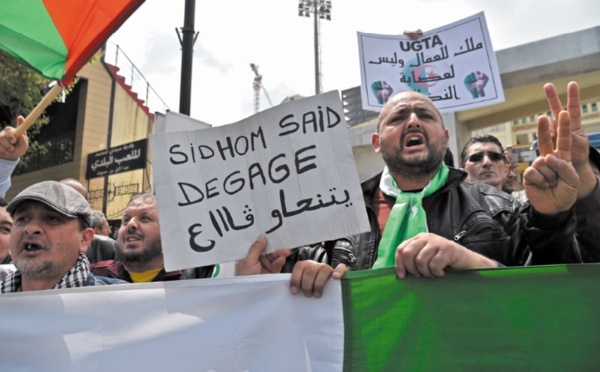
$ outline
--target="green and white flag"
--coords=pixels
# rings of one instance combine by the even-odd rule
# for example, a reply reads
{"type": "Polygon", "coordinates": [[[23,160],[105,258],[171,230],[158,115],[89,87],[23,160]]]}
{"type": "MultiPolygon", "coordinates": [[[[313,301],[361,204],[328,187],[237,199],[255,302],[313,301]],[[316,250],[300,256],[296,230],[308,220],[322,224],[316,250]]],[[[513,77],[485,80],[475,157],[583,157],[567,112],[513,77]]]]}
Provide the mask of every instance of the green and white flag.
{"type": "Polygon", "coordinates": [[[410,277],[398,280],[392,268],[352,272],[340,281],[330,280],[323,298],[317,299],[290,295],[288,274],[236,278],[120,285],[0,295],[0,371],[132,371],[136,370],[251,371],[372,371],[433,370],[454,371],[477,370],[597,370],[600,365],[600,332],[599,265],[577,265],[459,271],[449,270],[444,278],[431,279],[410,277]]]}

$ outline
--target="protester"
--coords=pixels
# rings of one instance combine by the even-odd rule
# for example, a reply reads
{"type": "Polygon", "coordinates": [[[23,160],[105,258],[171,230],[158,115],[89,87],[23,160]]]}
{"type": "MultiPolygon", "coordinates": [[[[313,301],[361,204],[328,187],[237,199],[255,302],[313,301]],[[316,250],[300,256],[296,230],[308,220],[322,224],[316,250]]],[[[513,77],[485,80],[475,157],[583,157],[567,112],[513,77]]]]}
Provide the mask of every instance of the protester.
{"type": "Polygon", "coordinates": [[[96,236],[104,236],[108,237],[111,231],[106,218],[103,212],[97,210],[93,210],[93,218],[92,227],[96,236]]]}
{"type": "Polygon", "coordinates": [[[0,265],[10,264],[12,261],[9,246],[10,236],[12,228],[13,221],[10,215],[6,209],[6,207],[8,204],[4,198],[0,197],[0,265]]]}
{"type": "Polygon", "coordinates": [[[92,223],[91,227],[94,231],[94,234],[97,235],[101,234],[102,230],[102,212],[96,210],[92,210],[92,223]]]}
{"type": "Polygon", "coordinates": [[[493,186],[501,190],[509,168],[509,164],[507,164],[506,159],[502,145],[495,136],[487,135],[477,135],[471,138],[464,147],[461,153],[461,166],[467,174],[466,180],[472,182],[483,182],[493,186]]]}
{"type": "MultiPolygon", "coordinates": [[[[557,148],[552,147],[547,121],[541,120],[537,136],[544,145],[542,153],[525,172],[525,185],[532,204],[523,206],[501,191],[487,184],[463,182],[467,176],[464,172],[445,166],[442,160],[447,147],[448,131],[444,128],[440,113],[427,96],[413,91],[402,92],[391,98],[380,113],[378,131],[371,137],[375,151],[381,154],[386,164],[383,172],[362,184],[372,231],[335,241],[331,260],[332,264],[342,263],[352,270],[395,266],[398,277],[403,278],[409,273],[415,276],[436,277],[443,276],[446,268],[480,268],[504,265],[544,264],[578,262],[578,256],[572,240],[575,223],[573,208],[578,190],[578,176],[570,162],[570,140],[569,114],[561,111],[559,119],[557,148]]],[[[300,272],[292,282],[292,291],[298,291],[298,283],[314,281],[317,276],[331,275],[333,269],[325,269],[323,263],[303,261],[311,271],[300,272]]]]}
{"type": "MultiPolygon", "coordinates": [[[[164,262],[156,197],[151,194],[140,194],[132,197],[123,214],[122,221],[117,240],[118,247],[117,260],[104,261],[92,265],[92,273],[113,278],[117,278],[134,283],[178,280],[202,278],[210,278],[213,273],[214,265],[202,267],[167,272],[164,268],[164,262]]],[[[266,256],[260,256],[261,252],[266,248],[266,241],[263,235],[252,245],[246,258],[238,262],[236,266],[236,275],[247,275],[267,273],[279,273],[285,262],[285,258],[289,255],[289,250],[282,250],[266,256]]]]}
{"type": "Polygon", "coordinates": [[[73,178],[67,178],[60,180],[60,182],[75,189],[78,192],[87,200],[89,201],[89,193],[87,187],[85,186],[79,181],[73,178]]]}
{"type": "Polygon", "coordinates": [[[0,293],[53,289],[101,285],[119,283],[120,281],[95,276],[90,272],[88,259],[84,254],[93,236],[93,231],[90,227],[91,223],[91,210],[86,200],[72,188],[55,181],[44,181],[30,186],[20,193],[8,204],[7,209],[14,221],[10,239],[10,250],[17,270],[0,282],[0,293]]]}
{"type": "MultiPolygon", "coordinates": [[[[584,262],[600,262],[600,247],[598,243],[600,239],[600,189],[597,168],[600,164],[600,155],[596,149],[590,147],[589,139],[583,130],[581,120],[581,103],[579,87],[576,82],[570,82],[567,87],[567,109],[571,119],[571,138],[572,144],[570,153],[572,165],[576,170],[580,180],[580,186],[578,190],[576,208],[577,223],[576,240],[584,262]]],[[[554,84],[548,83],[543,87],[552,113],[552,119],[547,118],[543,120],[550,122],[550,137],[556,142],[559,124],[557,120],[563,107],[554,84]]],[[[542,154],[552,146],[552,142],[538,140],[538,147],[542,154]]],[[[529,189],[526,194],[530,198],[529,189]]]]}
{"type": "Polygon", "coordinates": [[[512,194],[517,188],[517,178],[518,174],[516,168],[516,166],[510,165],[506,166],[508,168],[506,176],[501,186],[501,189],[505,192],[512,195],[512,194]]]}

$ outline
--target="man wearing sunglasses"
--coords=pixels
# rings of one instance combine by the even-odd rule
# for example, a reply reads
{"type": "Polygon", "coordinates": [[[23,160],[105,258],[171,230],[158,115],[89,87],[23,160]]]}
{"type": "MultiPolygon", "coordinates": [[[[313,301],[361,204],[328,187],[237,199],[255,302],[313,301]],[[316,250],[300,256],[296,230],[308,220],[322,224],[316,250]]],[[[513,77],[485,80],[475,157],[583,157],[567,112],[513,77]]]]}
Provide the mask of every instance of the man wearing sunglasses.
{"type": "Polygon", "coordinates": [[[461,154],[461,166],[467,174],[466,180],[472,182],[483,182],[493,186],[501,190],[502,184],[506,177],[509,166],[506,161],[501,144],[497,138],[491,135],[478,135],[471,138],[464,147],[461,154]]]}
{"type": "MultiPolygon", "coordinates": [[[[336,269],[334,277],[340,277],[339,267],[355,270],[395,266],[398,277],[403,278],[410,274],[417,277],[442,277],[448,267],[459,269],[573,262],[581,262],[572,240],[575,228],[574,207],[580,181],[571,162],[571,133],[569,112],[561,111],[558,118],[556,147],[552,144],[548,118],[541,120],[538,126],[538,136],[545,149],[525,172],[524,184],[531,203],[523,206],[501,190],[484,183],[463,182],[468,175],[460,170],[448,167],[442,162],[448,146],[449,134],[443,123],[441,115],[429,97],[417,92],[406,91],[399,93],[388,100],[379,116],[378,132],[373,134],[372,143],[376,152],[381,154],[386,165],[383,172],[366,181],[362,185],[371,231],[337,240],[332,245],[331,258],[327,261],[331,266],[303,261],[296,263],[306,267],[305,271],[294,269],[291,285],[293,289],[316,277],[315,285],[322,285],[332,274],[332,267],[336,269]]],[[[487,161],[492,149],[480,149],[487,161]]]]}

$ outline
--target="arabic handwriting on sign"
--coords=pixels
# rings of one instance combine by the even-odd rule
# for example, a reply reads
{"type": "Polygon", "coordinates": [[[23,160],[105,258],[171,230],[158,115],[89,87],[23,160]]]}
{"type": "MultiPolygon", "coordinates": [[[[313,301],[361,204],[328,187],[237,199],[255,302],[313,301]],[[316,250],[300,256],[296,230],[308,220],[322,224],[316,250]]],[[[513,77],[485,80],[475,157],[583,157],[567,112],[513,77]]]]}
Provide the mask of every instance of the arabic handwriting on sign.
{"type": "Polygon", "coordinates": [[[439,101],[453,99],[460,100],[456,92],[456,87],[455,85],[451,85],[447,87],[449,88],[444,89],[445,94],[443,95],[445,96],[431,96],[429,97],[431,101],[439,101]]]}
{"type": "Polygon", "coordinates": [[[336,205],[344,205],[348,207],[352,206],[348,190],[344,190],[344,196],[342,200],[337,200],[335,194],[337,190],[335,187],[328,190],[331,194],[330,201],[324,201],[321,194],[316,194],[317,201],[315,204],[313,198],[302,199],[296,202],[295,210],[289,208],[286,202],[285,193],[283,189],[280,189],[279,193],[280,205],[280,209],[276,209],[271,212],[271,216],[277,219],[277,224],[266,232],[268,234],[278,229],[283,223],[283,218],[291,217],[302,213],[306,211],[312,211],[336,205]]]}
{"type": "Polygon", "coordinates": [[[473,41],[473,37],[465,38],[466,50],[463,50],[463,46],[459,47],[459,52],[457,52],[453,55],[455,56],[471,52],[472,51],[480,49],[483,47],[482,43],[480,42],[475,45],[473,41]]]}
{"type": "Polygon", "coordinates": [[[215,240],[208,240],[209,244],[206,246],[202,246],[196,243],[196,237],[202,233],[202,230],[198,230],[203,226],[197,223],[189,226],[188,232],[190,236],[189,243],[190,246],[194,251],[202,253],[207,252],[213,249],[215,245],[215,240]]]}
{"type": "Polygon", "coordinates": [[[283,217],[280,210],[278,209],[273,209],[275,210],[271,211],[271,217],[276,218],[278,219],[277,224],[272,228],[267,231],[266,230],[266,234],[271,234],[269,233],[273,232],[283,225],[283,217]]]}
{"type": "Polygon", "coordinates": [[[209,216],[214,227],[220,237],[223,237],[224,231],[227,232],[231,229],[236,231],[248,228],[254,224],[254,216],[251,212],[251,210],[247,204],[242,214],[246,215],[244,219],[249,223],[238,225],[236,224],[233,217],[228,208],[224,206],[221,208],[222,210],[217,209],[215,212],[209,211],[209,216]],[[214,215],[218,215],[219,219],[214,215]]]}

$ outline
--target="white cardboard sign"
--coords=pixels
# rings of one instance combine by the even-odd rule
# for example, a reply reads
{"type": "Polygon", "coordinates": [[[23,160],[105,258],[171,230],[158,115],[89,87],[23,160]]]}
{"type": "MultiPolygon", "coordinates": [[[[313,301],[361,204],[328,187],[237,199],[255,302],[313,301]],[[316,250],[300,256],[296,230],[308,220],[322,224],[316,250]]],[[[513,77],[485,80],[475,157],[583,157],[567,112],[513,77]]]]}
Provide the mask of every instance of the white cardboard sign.
{"type": "Polygon", "coordinates": [[[380,111],[389,97],[398,92],[408,90],[418,91],[428,96],[441,112],[451,112],[475,108],[502,102],[504,98],[502,85],[495,55],[492,46],[483,12],[442,27],[426,32],[416,40],[400,35],[383,35],[358,33],[361,71],[361,96],[364,110],[380,111]]]}
{"type": "Polygon", "coordinates": [[[338,238],[366,231],[369,227],[360,185],[338,91],[328,93],[280,105],[233,124],[193,131],[153,134],[150,139],[154,169],[154,186],[157,197],[163,250],[165,257],[165,267],[168,271],[231,261],[245,257],[250,246],[261,233],[267,234],[267,252],[338,238]]]}

